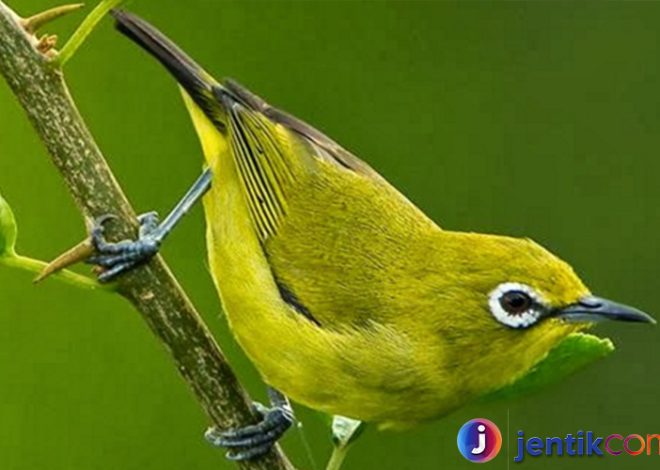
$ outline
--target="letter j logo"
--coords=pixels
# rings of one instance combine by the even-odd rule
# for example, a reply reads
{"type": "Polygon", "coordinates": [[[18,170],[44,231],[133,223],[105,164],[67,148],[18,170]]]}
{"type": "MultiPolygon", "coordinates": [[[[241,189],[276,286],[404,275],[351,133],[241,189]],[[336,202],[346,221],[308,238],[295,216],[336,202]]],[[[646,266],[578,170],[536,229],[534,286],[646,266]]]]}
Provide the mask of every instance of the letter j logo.
{"type": "Polygon", "coordinates": [[[502,442],[502,438],[500,430],[494,423],[489,420],[481,418],[476,418],[465,423],[458,432],[457,440],[458,448],[461,454],[468,460],[475,463],[482,463],[490,461],[497,456],[501,448],[502,442]]]}

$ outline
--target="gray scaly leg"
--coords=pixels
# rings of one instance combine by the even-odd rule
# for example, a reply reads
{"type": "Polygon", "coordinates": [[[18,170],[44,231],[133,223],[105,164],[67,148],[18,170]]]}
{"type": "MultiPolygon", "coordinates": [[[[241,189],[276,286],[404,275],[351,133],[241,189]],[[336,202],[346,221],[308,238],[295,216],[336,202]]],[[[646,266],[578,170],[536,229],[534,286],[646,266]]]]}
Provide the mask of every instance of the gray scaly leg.
{"type": "Polygon", "coordinates": [[[187,193],[169,214],[161,224],[159,222],[157,213],[151,212],[138,216],[140,227],[138,240],[125,240],[115,243],[106,242],[104,235],[104,224],[116,216],[106,215],[97,219],[91,231],[91,238],[97,253],[89,258],[86,262],[99,266],[105,270],[98,276],[99,282],[108,282],[120,275],[147,261],[157,254],[162,243],[176,225],[188,212],[191,208],[211,187],[212,173],[208,168],[202,174],[187,193]]]}

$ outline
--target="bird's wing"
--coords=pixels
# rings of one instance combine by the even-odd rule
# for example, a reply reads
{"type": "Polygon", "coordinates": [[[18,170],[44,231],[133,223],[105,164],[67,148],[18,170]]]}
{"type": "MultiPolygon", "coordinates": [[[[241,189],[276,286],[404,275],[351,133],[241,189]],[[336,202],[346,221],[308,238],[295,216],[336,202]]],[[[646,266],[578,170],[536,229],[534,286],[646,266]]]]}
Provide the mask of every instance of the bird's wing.
{"type": "Polygon", "coordinates": [[[409,290],[423,288],[424,264],[422,248],[439,228],[369,166],[313,127],[271,106],[234,82],[225,82],[230,95],[223,103],[226,110],[231,148],[250,208],[250,213],[283,298],[298,311],[321,325],[341,327],[353,323],[366,324],[405,311],[409,290]]]}

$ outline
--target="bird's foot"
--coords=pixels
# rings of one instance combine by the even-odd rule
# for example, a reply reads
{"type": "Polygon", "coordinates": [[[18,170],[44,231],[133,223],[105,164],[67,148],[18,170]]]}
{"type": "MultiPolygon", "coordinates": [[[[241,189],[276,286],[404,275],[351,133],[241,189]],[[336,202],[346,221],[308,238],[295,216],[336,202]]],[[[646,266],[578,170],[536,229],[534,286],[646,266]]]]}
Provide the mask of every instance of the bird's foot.
{"type": "Polygon", "coordinates": [[[226,456],[229,460],[238,461],[251,460],[260,457],[268,452],[290,427],[294,421],[293,411],[289,405],[280,405],[269,408],[259,403],[254,403],[253,407],[258,414],[262,416],[262,420],[256,424],[225,431],[221,431],[214,427],[208,429],[205,434],[205,439],[214,446],[228,448],[226,456]]]}
{"type": "Polygon", "coordinates": [[[111,215],[107,215],[97,218],[91,230],[91,239],[96,253],[85,261],[89,263],[95,265],[103,269],[98,276],[98,281],[103,283],[111,281],[120,275],[146,262],[158,253],[162,239],[159,229],[159,220],[156,212],[151,212],[138,216],[140,226],[138,240],[124,240],[116,243],[108,242],[104,235],[104,225],[110,220],[117,217],[111,215]]]}

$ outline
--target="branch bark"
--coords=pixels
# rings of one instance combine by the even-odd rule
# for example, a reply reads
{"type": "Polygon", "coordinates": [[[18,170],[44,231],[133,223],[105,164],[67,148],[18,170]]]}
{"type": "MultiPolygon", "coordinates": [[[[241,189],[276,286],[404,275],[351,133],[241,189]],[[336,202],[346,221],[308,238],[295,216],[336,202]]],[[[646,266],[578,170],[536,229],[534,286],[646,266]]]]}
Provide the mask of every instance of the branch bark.
{"type": "MultiPolygon", "coordinates": [[[[44,143],[83,215],[89,219],[110,213],[119,216],[120,220],[113,225],[110,235],[122,238],[134,236],[136,215],[113,175],[101,152],[75,106],[62,75],[36,48],[36,39],[24,30],[18,17],[4,2],[0,1],[0,71],[25,110],[34,128],[44,143]]],[[[255,422],[256,416],[252,413],[248,396],[235,377],[220,349],[192,304],[161,258],[156,256],[150,263],[121,278],[118,292],[132,304],[170,353],[181,375],[192,389],[203,409],[217,428],[225,429],[255,422]]],[[[293,468],[277,446],[265,457],[256,461],[239,463],[239,468],[247,470],[283,470],[293,468]]]]}

